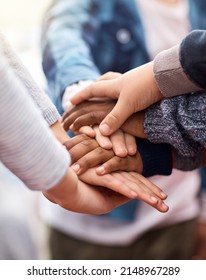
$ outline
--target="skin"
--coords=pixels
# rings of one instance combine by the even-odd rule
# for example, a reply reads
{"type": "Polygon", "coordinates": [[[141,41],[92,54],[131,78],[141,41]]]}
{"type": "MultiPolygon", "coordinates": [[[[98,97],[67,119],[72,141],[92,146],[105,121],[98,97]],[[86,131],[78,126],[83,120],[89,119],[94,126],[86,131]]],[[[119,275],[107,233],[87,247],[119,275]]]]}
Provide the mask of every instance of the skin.
{"type": "Polygon", "coordinates": [[[108,98],[112,99],[117,100],[116,104],[109,114],[104,118],[99,127],[102,135],[106,136],[110,135],[115,131],[120,128],[125,121],[134,113],[141,111],[158,101],[164,98],[163,96],[158,88],[154,78],[153,71],[153,62],[148,63],[127,72],[121,75],[116,78],[108,80],[100,80],[93,83],[78,93],[70,100],[73,105],[76,105],[82,102],[91,98],[108,98]]]}
{"type": "MultiPolygon", "coordinates": [[[[72,169],[69,167],[63,179],[55,186],[48,190],[42,193],[51,201],[58,204],[65,209],[77,212],[95,214],[105,213],[112,210],[114,208],[125,203],[131,199],[137,198],[149,204],[161,212],[165,212],[168,211],[168,206],[163,201],[167,197],[163,192],[163,191],[141,175],[134,172],[115,172],[101,176],[97,174],[94,168],[88,170],[78,177],[72,169]]],[[[64,141],[69,138],[58,121],[51,128],[53,132],[59,141],[64,141]]]]}
{"type": "Polygon", "coordinates": [[[133,156],[136,152],[136,143],[135,138],[130,132],[125,130],[119,129],[108,138],[102,135],[99,130],[95,129],[94,125],[99,123],[107,113],[111,111],[115,104],[115,102],[111,100],[107,100],[105,101],[85,101],[64,113],[62,119],[62,124],[65,130],[70,130],[74,132],[74,134],[85,134],[91,137],[96,137],[97,140],[101,147],[106,148],[104,149],[109,149],[113,148],[116,155],[123,157],[128,154],[133,156]],[[88,129],[88,128],[93,129],[92,135],[88,129]]]}
{"type": "MultiPolygon", "coordinates": [[[[64,113],[62,120],[62,124],[65,130],[70,130],[75,133],[79,133],[82,126],[93,125],[97,124],[99,125],[106,116],[111,112],[114,107],[116,103],[112,100],[96,101],[86,101],[82,102],[64,113]]],[[[129,117],[121,127],[121,130],[128,134],[142,138],[148,138],[144,132],[144,124],[145,110],[133,114],[129,117]]],[[[102,147],[106,148],[105,146],[100,144],[102,147]]]]}
{"type": "Polygon", "coordinates": [[[97,174],[101,175],[109,173],[120,170],[125,171],[133,171],[137,172],[141,174],[143,169],[141,157],[138,150],[135,155],[131,156],[129,155],[123,158],[116,156],[112,149],[108,150],[104,149],[100,147],[97,141],[85,135],[78,135],[63,143],[69,152],[71,156],[73,164],[72,167],[75,171],[78,176],[83,173],[90,168],[98,166],[102,164],[101,166],[96,169],[97,174]]]}

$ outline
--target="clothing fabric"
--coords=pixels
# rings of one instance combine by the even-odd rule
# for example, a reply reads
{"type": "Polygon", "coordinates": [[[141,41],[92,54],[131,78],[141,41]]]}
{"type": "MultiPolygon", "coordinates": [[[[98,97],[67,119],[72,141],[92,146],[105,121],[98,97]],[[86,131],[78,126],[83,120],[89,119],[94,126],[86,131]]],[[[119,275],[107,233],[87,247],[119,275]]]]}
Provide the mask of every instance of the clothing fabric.
{"type": "Polygon", "coordinates": [[[163,142],[171,144],[176,148],[175,157],[177,168],[188,170],[200,166],[204,165],[205,157],[204,149],[206,145],[205,141],[206,137],[206,126],[205,117],[206,104],[205,100],[206,96],[206,85],[204,77],[206,70],[205,63],[206,55],[205,51],[206,39],[206,31],[198,30],[192,32],[183,40],[181,44],[163,52],[156,56],[154,63],[154,72],[157,83],[161,91],[165,97],[176,97],[169,99],[165,99],[163,102],[153,105],[152,108],[147,110],[147,116],[145,120],[144,127],[150,141],[157,143],[163,142]],[[181,84],[173,86],[181,76],[181,84]],[[194,92],[180,96],[175,96],[181,93],[187,93],[193,91],[194,92]],[[187,157],[191,157],[189,161],[187,157]]]}
{"type": "Polygon", "coordinates": [[[50,115],[49,111],[53,112],[53,106],[47,97],[40,99],[40,90],[30,87],[30,78],[27,73],[18,62],[14,53],[10,57],[11,50],[0,36],[0,110],[1,114],[0,123],[0,129],[1,133],[0,142],[0,158],[3,164],[6,166],[30,188],[34,190],[45,190],[57,184],[63,177],[69,165],[69,157],[67,152],[63,149],[61,145],[53,136],[39,109],[34,103],[33,98],[38,103],[42,111],[46,111],[44,116],[48,115],[48,120],[50,115]],[[9,62],[15,65],[15,71],[9,66],[9,62]],[[21,78],[16,74],[18,73],[21,78]],[[23,85],[26,84],[27,88],[23,85]]]}
{"type": "Polygon", "coordinates": [[[157,0],[136,0],[140,15],[143,21],[144,32],[145,36],[145,41],[149,55],[150,60],[153,60],[157,53],[163,50],[168,48],[168,46],[172,46],[179,43],[180,38],[182,38],[189,32],[187,31],[191,29],[190,25],[190,21],[188,17],[189,6],[187,0],[182,0],[178,1],[174,4],[171,4],[165,1],[167,3],[163,5],[161,1],[157,0]],[[164,38],[160,45],[158,38],[164,38]],[[154,30],[158,30],[158,37],[154,30]],[[160,28],[162,26],[165,28],[160,28]]]}
{"type": "Polygon", "coordinates": [[[205,50],[206,40],[206,30],[194,30],[185,37],[180,44],[170,49],[164,51],[160,53],[155,57],[154,64],[154,71],[156,80],[159,87],[161,91],[165,97],[172,97],[181,94],[206,89],[205,73],[206,71],[206,54],[205,50]],[[183,78],[177,88],[173,91],[169,90],[169,87],[174,88],[172,82],[176,80],[180,73],[183,78]],[[167,89],[166,85],[166,79],[169,86],[167,89]],[[170,77],[168,80],[168,76],[170,77]]]}
{"type": "Polygon", "coordinates": [[[117,246],[110,245],[110,246],[103,245],[93,242],[85,242],[84,240],[80,240],[56,230],[55,228],[51,229],[49,237],[49,242],[53,248],[51,258],[55,260],[63,259],[84,260],[136,260],[184,260],[192,258],[195,245],[194,232],[195,220],[189,220],[189,221],[173,224],[169,226],[151,230],[138,237],[133,243],[126,247],[121,245],[117,246]],[[175,242],[171,245],[171,240],[175,240],[175,242]]]}
{"type": "MultiPolygon", "coordinates": [[[[70,86],[81,81],[95,80],[102,74],[108,71],[115,71],[123,73],[149,61],[150,55],[146,41],[144,19],[141,14],[135,0],[93,0],[80,0],[74,1],[60,0],[53,2],[46,15],[43,26],[42,46],[43,62],[43,68],[48,81],[48,93],[62,114],[62,97],[66,89],[70,86]]],[[[168,193],[168,202],[171,211],[163,215],[152,209],[144,203],[138,201],[138,207],[134,209],[133,220],[125,220],[115,219],[108,215],[104,216],[82,215],[64,211],[46,201],[42,208],[41,214],[45,220],[52,228],[86,242],[90,242],[115,247],[121,246],[125,247],[130,245],[139,237],[154,228],[160,228],[198,217],[200,211],[197,196],[199,191],[200,179],[198,171],[184,173],[173,169],[172,176],[157,176],[151,177],[152,181],[168,193]]],[[[201,23],[201,16],[206,9],[205,1],[189,1],[189,18],[191,29],[201,23]],[[196,7],[202,5],[201,9],[196,7]]],[[[156,37],[160,39],[158,30],[154,30],[156,37]]]]}

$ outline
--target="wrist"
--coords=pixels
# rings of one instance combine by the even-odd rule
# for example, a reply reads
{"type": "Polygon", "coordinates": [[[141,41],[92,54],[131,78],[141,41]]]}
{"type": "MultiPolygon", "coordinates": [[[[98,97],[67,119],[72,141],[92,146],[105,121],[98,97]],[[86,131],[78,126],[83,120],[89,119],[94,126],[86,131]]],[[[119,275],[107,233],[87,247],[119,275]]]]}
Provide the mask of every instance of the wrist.
{"type": "Polygon", "coordinates": [[[57,121],[57,122],[51,125],[50,128],[55,136],[59,141],[59,142],[63,144],[64,143],[68,140],[70,139],[68,135],[62,126],[60,122],[61,121],[57,121]]]}

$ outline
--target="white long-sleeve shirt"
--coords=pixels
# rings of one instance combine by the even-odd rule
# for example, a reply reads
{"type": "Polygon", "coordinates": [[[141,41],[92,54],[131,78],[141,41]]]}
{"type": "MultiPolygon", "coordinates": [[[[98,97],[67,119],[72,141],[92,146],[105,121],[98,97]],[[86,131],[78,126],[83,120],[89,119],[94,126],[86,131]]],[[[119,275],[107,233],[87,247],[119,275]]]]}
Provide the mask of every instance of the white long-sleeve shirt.
{"type": "Polygon", "coordinates": [[[59,142],[57,141],[48,127],[50,125],[58,120],[59,116],[54,106],[47,96],[38,87],[13,51],[6,42],[2,35],[0,35],[0,160],[17,176],[31,189],[36,190],[45,190],[55,185],[63,178],[70,163],[69,155],[59,142]]]}

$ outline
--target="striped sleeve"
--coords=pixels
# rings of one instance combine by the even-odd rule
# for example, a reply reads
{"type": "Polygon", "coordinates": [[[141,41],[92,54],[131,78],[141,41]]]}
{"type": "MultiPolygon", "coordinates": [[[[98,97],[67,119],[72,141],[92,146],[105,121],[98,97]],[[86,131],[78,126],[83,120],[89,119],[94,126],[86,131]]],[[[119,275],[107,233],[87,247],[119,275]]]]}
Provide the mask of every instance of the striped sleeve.
{"type": "Polygon", "coordinates": [[[0,135],[0,158],[3,163],[31,189],[36,190],[45,190],[55,185],[63,178],[70,163],[69,155],[59,142],[54,137],[37,106],[29,95],[26,88],[8,66],[2,53],[0,51],[0,135]]]}
{"type": "Polygon", "coordinates": [[[7,40],[4,35],[0,32],[0,44],[2,51],[2,53],[7,61],[13,72],[17,77],[24,85],[25,86],[27,91],[32,98],[40,109],[44,118],[47,122],[49,126],[50,126],[57,121],[60,117],[60,116],[56,108],[47,95],[43,92],[24,65],[20,59],[16,54],[7,40]]]}

